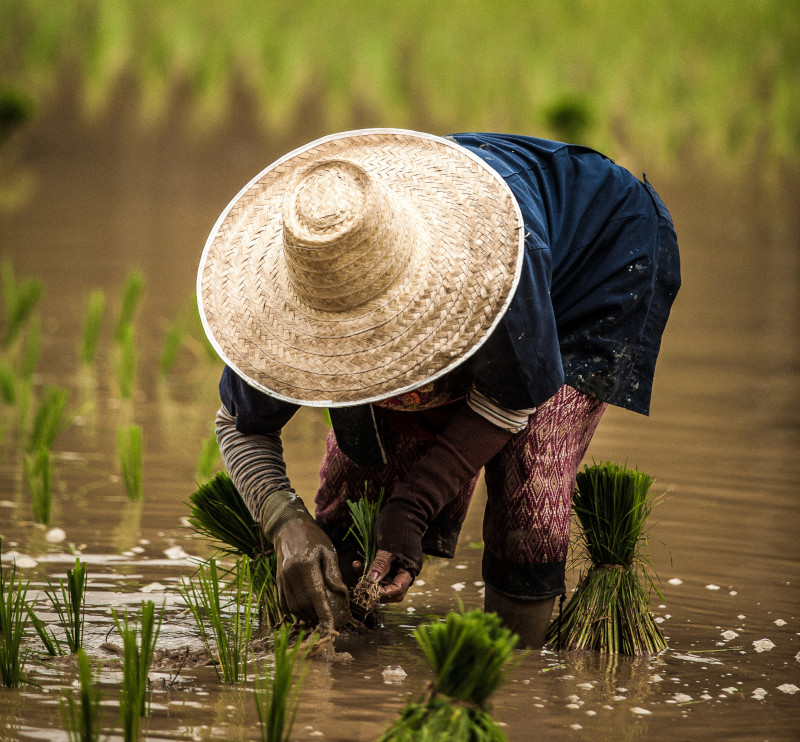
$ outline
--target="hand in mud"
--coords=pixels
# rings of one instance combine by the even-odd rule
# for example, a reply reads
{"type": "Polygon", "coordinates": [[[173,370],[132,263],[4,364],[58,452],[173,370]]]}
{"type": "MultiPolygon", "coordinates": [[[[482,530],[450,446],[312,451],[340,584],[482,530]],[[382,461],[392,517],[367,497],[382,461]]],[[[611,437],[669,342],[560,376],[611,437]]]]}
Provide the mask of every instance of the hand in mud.
{"type": "Polygon", "coordinates": [[[368,572],[368,577],[381,583],[381,602],[401,602],[404,598],[414,579],[411,573],[400,565],[395,556],[386,550],[378,550],[368,572]]]}
{"type": "Polygon", "coordinates": [[[335,630],[344,626],[350,618],[349,596],[340,574],[335,549],[327,536],[310,517],[290,520],[282,524],[274,535],[274,541],[278,565],[277,582],[280,603],[283,609],[293,614],[302,620],[319,626],[321,630],[335,630]]]}

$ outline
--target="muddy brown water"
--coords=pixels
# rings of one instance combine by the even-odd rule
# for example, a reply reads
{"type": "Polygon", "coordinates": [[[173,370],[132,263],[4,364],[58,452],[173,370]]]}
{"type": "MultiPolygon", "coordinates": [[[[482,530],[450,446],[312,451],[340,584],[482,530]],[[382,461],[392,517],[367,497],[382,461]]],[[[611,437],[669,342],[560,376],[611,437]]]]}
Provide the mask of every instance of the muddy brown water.
{"type": "MultiPolygon", "coordinates": [[[[536,651],[521,656],[492,705],[510,739],[609,740],[787,740],[800,738],[800,556],[798,483],[800,479],[800,226],[797,181],[758,173],[732,178],[694,160],[661,177],[652,168],[647,172],[673,210],[681,241],[684,284],[665,337],[650,418],[612,409],[605,415],[586,459],[626,461],[651,473],[667,496],[654,512],[649,550],[664,593],[651,604],[670,643],[665,654],[647,659],[536,651]]],[[[46,530],[33,525],[13,430],[0,443],[0,526],[4,550],[34,559],[32,590],[41,589],[43,576],[62,577],[78,551],[89,566],[87,646],[92,657],[106,658],[100,645],[113,638],[110,607],[136,609],[144,598],[165,603],[166,618],[159,643],[164,649],[198,645],[196,633],[178,598],[178,584],[210,550],[190,537],[184,523],[201,441],[211,431],[219,367],[185,349],[171,377],[160,381],[155,369],[168,322],[191,298],[197,261],[207,234],[221,210],[244,182],[275,157],[323,131],[277,141],[257,136],[248,122],[233,126],[208,141],[192,141],[177,130],[143,134],[122,111],[101,125],[86,124],[65,104],[45,113],[16,143],[16,168],[36,184],[27,206],[2,216],[2,256],[11,258],[18,276],[40,276],[45,282],[43,358],[35,381],[69,387],[76,419],[58,440],[52,525],[64,529],[65,541],[49,544],[46,530]],[[96,368],[80,372],[75,351],[86,292],[99,286],[115,297],[129,268],[139,266],[147,277],[147,292],[137,324],[139,356],[136,398],[123,404],[115,392],[107,332],[96,368]],[[145,441],[144,502],[128,503],[120,480],[114,447],[115,429],[132,421],[143,426],[145,441]]],[[[431,676],[411,635],[418,623],[456,608],[481,606],[480,555],[482,496],[478,492],[454,560],[430,562],[404,604],[386,609],[384,629],[340,642],[337,648],[352,655],[351,662],[312,661],[303,685],[293,739],[373,740],[431,676]],[[407,673],[401,680],[383,672],[398,665],[407,673]]],[[[223,687],[208,667],[172,673],[153,672],[152,712],[145,726],[147,739],[259,739],[252,688],[223,687]]],[[[0,740],[65,739],[57,702],[75,675],[68,665],[30,661],[27,670],[38,686],[0,690],[0,740]]],[[[290,423],[285,436],[290,476],[308,503],[313,495],[326,428],[320,414],[308,409],[290,423]]],[[[116,725],[118,671],[108,662],[100,674],[107,728],[116,725]]]]}

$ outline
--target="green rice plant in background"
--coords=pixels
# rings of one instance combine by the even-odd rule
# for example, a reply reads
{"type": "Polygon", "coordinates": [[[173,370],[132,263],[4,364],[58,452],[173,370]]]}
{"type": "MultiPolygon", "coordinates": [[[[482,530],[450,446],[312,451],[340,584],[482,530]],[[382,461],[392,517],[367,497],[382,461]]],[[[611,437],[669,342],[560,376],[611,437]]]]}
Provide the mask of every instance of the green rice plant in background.
{"type": "Polygon", "coordinates": [[[517,641],[516,635],[502,626],[497,614],[476,610],[466,613],[449,612],[444,622],[420,625],[415,631],[415,638],[436,675],[432,690],[416,701],[409,701],[396,722],[379,738],[381,742],[397,742],[408,740],[481,740],[503,742],[508,739],[488,711],[488,699],[502,684],[517,641]]]}
{"type": "Polygon", "coordinates": [[[135,501],[141,500],[143,496],[143,474],[142,429],[137,424],[117,429],[117,452],[126,492],[129,499],[135,501]]]}
{"type": "Polygon", "coordinates": [[[266,662],[255,676],[255,699],[262,742],[289,742],[296,715],[298,703],[298,693],[307,669],[307,664],[295,681],[298,662],[305,662],[312,647],[303,645],[303,632],[296,638],[294,645],[290,647],[291,629],[287,626],[283,626],[275,633],[273,642],[274,662],[271,675],[266,662]]]}
{"type": "Polygon", "coordinates": [[[0,265],[0,284],[3,294],[3,304],[5,312],[5,327],[0,346],[7,348],[12,344],[31,315],[44,294],[44,285],[41,280],[29,278],[17,281],[10,260],[4,260],[0,265]]]}
{"type": "Polygon", "coordinates": [[[121,330],[116,345],[114,356],[114,369],[120,396],[124,399],[130,399],[133,395],[137,365],[135,330],[133,324],[125,324],[121,330]]]}
{"type": "Polygon", "coordinates": [[[99,344],[101,331],[105,313],[107,301],[105,292],[97,288],[89,293],[83,320],[82,333],[79,349],[79,358],[81,363],[86,365],[91,364],[95,360],[99,344]]]}
{"type": "Polygon", "coordinates": [[[69,742],[98,742],[103,738],[100,714],[101,706],[101,693],[93,675],[89,658],[85,651],[82,649],[77,652],[77,660],[79,683],[79,691],[77,699],[71,689],[66,690],[64,696],[60,701],[60,707],[63,721],[69,742]]]}
{"type": "Polygon", "coordinates": [[[216,658],[215,668],[222,683],[242,683],[247,681],[249,652],[253,631],[253,604],[258,605],[260,596],[253,594],[249,559],[243,557],[237,561],[228,590],[220,582],[216,559],[211,559],[207,564],[200,567],[194,577],[183,581],[181,594],[190,610],[207,651],[216,658]]]}
{"type": "Polygon", "coordinates": [[[124,334],[134,321],[144,292],[145,282],[143,274],[137,270],[132,270],[127,275],[123,285],[120,306],[114,329],[114,340],[118,343],[122,343],[124,334]]]}
{"type": "Polygon", "coordinates": [[[163,377],[167,377],[172,370],[176,361],[184,340],[185,330],[177,319],[171,323],[166,332],[162,349],[159,359],[159,374],[163,377]]]}
{"type": "Polygon", "coordinates": [[[157,611],[153,601],[142,601],[140,612],[129,619],[127,609],[121,619],[112,607],[112,613],[115,624],[123,643],[123,681],[119,696],[120,714],[124,742],[134,742],[139,736],[141,718],[147,714],[148,704],[149,671],[153,660],[156,642],[159,634],[163,618],[163,607],[157,611]]]}
{"type": "Polygon", "coordinates": [[[54,83],[70,59],[82,70],[80,102],[89,114],[109,110],[124,79],[141,91],[139,113],[144,122],[164,123],[173,111],[175,91],[189,91],[189,126],[206,130],[223,126],[236,94],[252,102],[270,138],[291,130],[310,95],[316,100],[319,119],[308,123],[325,132],[348,129],[368,112],[368,120],[413,128],[422,123],[433,130],[501,130],[561,137],[576,129],[588,138],[583,142],[615,154],[614,146],[634,148],[651,159],[672,157],[685,146],[721,159],[752,154],[766,167],[776,161],[798,163],[797,123],[800,119],[800,97],[796,96],[798,15],[795,2],[689,2],[643,3],[632,0],[607,0],[601,3],[534,3],[527,0],[471,0],[468,13],[454,13],[451,0],[396,3],[368,3],[358,0],[314,4],[313,11],[294,0],[272,0],[269,13],[253,24],[252,0],[229,0],[225,13],[188,3],[85,0],[78,13],[70,2],[44,16],[35,0],[18,0],[8,5],[0,31],[0,47],[8,48],[6,76],[43,103],[58,94],[54,83]],[[584,99],[591,115],[583,125],[574,108],[561,105],[566,95],[584,99]]]}
{"type": "Polygon", "coordinates": [[[190,497],[190,514],[188,521],[194,531],[208,540],[222,553],[237,557],[246,556],[250,561],[250,571],[253,582],[253,591],[260,596],[259,609],[259,621],[262,627],[274,627],[282,621],[284,616],[279,603],[276,577],[277,571],[276,558],[272,545],[265,537],[260,527],[253,518],[236,487],[227,472],[219,472],[212,480],[200,486],[190,497]]]}
{"type": "Polygon", "coordinates": [[[654,480],[648,474],[614,463],[606,462],[585,467],[577,476],[573,504],[581,529],[580,537],[585,547],[588,565],[561,616],[552,622],[547,632],[547,643],[555,648],[596,650],[602,652],[636,655],[656,654],[666,648],[666,642],[649,609],[649,593],[646,584],[655,589],[651,566],[643,551],[646,541],[645,527],[654,503],[650,488],[654,480]]]}
{"type": "Polygon", "coordinates": [[[67,577],[66,582],[60,578],[56,586],[47,578],[48,588],[45,592],[58,617],[60,625],[65,633],[67,645],[71,653],[77,653],[83,646],[85,623],[84,617],[87,580],[87,563],[76,559],[74,569],[68,569],[66,573],[67,577]]]}
{"type": "Polygon", "coordinates": [[[68,426],[69,421],[64,414],[69,396],[69,392],[63,388],[55,386],[46,386],[43,391],[34,415],[32,426],[28,438],[27,449],[29,453],[42,449],[51,450],[56,437],[68,426]]]}
{"type": "Polygon", "coordinates": [[[23,471],[25,480],[32,499],[32,506],[35,522],[47,525],[50,521],[52,496],[52,456],[49,449],[41,447],[31,454],[26,454],[23,458],[23,471]]]}
{"type": "Polygon", "coordinates": [[[37,313],[30,321],[25,336],[20,359],[20,374],[23,379],[31,380],[39,361],[41,353],[41,343],[42,323],[41,318],[37,313]]]}
{"type": "Polygon", "coordinates": [[[17,401],[17,387],[16,375],[12,369],[4,360],[0,359],[0,399],[5,404],[9,406],[15,405],[17,401]]]}
{"type": "MultiPolygon", "coordinates": [[[[29,653],[21,646],[25,635],[29,616],[27,597],[30,579],[26,581],[19,575],[15,563],[8,569],[4,568],[0,561],[0,683],[7,688],[17,687],[24,681],[24,669],[29,653]]],[[[2,546],[2,539],[0,539],[0,551],[2,546]]]]}
{"type": "Polygon", "coordinates": [[[215,431],[213,430],[202,442],[196,470],[197,482],[206,482],[213,478],[218,471],[221,461],[219,448],[215,431]]]}
{"type": "Polygon", "coordinates": [[[4,145],[14,130],[32,117],[35,107],[32,99],[26,93],[4,82],[0,87],[0,146],[4,145]]]}

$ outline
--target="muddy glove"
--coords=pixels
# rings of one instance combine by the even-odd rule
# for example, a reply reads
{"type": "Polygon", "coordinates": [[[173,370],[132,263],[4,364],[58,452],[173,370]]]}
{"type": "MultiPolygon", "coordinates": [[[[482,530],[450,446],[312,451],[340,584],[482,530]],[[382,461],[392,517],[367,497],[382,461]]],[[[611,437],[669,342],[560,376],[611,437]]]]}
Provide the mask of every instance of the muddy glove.
{"type": "Polygon", "coordinates": [[[277,582],[279,601],[282,608],[303,620],[328,630],[341,628],[350,618],[348,591],[341,578],[336,552],[330,540],[311,516],[300,497],[291,492],[279,491],[269,495],[258,518],[265,535],[274,545],[277,557],[277,582]]]}
{"type": "Polygon", "coordinates": [[[395,484],[391,495],[380,511],[376,526],[378,554],[369,573],[376,579],[383,579],[394,562],[399,574],[384,591],[386,601],[401,600],[411,583],[403,571],[412,578],[420,571],[422,563],[422,537],[429,524],[448,502],[454,498],[505,445],[512,436],[511,432],[496,426],[474,411],[465,403],[458,403],[453,415],[424,456],[412,466],[404,480],[395,484]]]}

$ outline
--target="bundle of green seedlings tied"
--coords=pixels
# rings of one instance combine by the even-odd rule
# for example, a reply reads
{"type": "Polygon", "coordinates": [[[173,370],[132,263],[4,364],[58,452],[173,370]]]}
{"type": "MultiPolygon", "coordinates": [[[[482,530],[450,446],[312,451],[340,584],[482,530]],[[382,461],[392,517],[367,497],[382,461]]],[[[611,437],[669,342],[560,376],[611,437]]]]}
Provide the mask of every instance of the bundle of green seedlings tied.
{"type": "Polygon", "coordinates": [[[351,535],[356,539],[363,562],[363,569],[361,577],[351,592],[351,605],[355,617],[362,620],[375,611],[380,602],[380,584],[368,575],[369,569],[377,554],[377,544],[375,536],[375,527],[383,496],[383,488],[375,502],[370,502],[365,496],[357,501],[346,501],[353,521],[347,535],[351,535]]]}
{"type": "Polygon", "coordinates": [[[648,474],[610,462],[585,467],[577,476],[573,505],[581,529],[580,538],[586,549],[588,563],[571,598],[561,614],[548,626],[547,645],[560,649],[590,649],[602,652],[635,655],[657,654],[666,648],[664,636],[649,610],[651,588],[658,594],[651,565],[644,551],[646,540],[645,526],[654,503],[650,488],[654,480],[648,474]]]}
{"type": "Polygon", "coordinates": [[[217,547],[219,553],[239,558],[243,556],[249,558],[254,593],[261,595],[259,606],[259,621],[263,629],[277,626],[283,619],[283,612],[279,606],[276,576],[276,559],[273,546],[265,537],[261,528],[253,518],[234,483],[226,472],[219,472],[213,479],[199,487],[189,498],[191,511],[188,520],[195,532],[209,540],[217,547]]]}
{"type": "Polygon", "coordinates": [[[398,720],[380,737],[379,742],[397,742],[431,740],[460,740],[464,742],[504,742],[507,737],[488,711],[488,700],[503,682],[518,637],[502,625],[497,614],[475,610],[470,612],[448,614],[444,622],[422,625],[415,632],[415,638],[436,674],[436,679],[421,699],[407,702],[398,720]]]}

